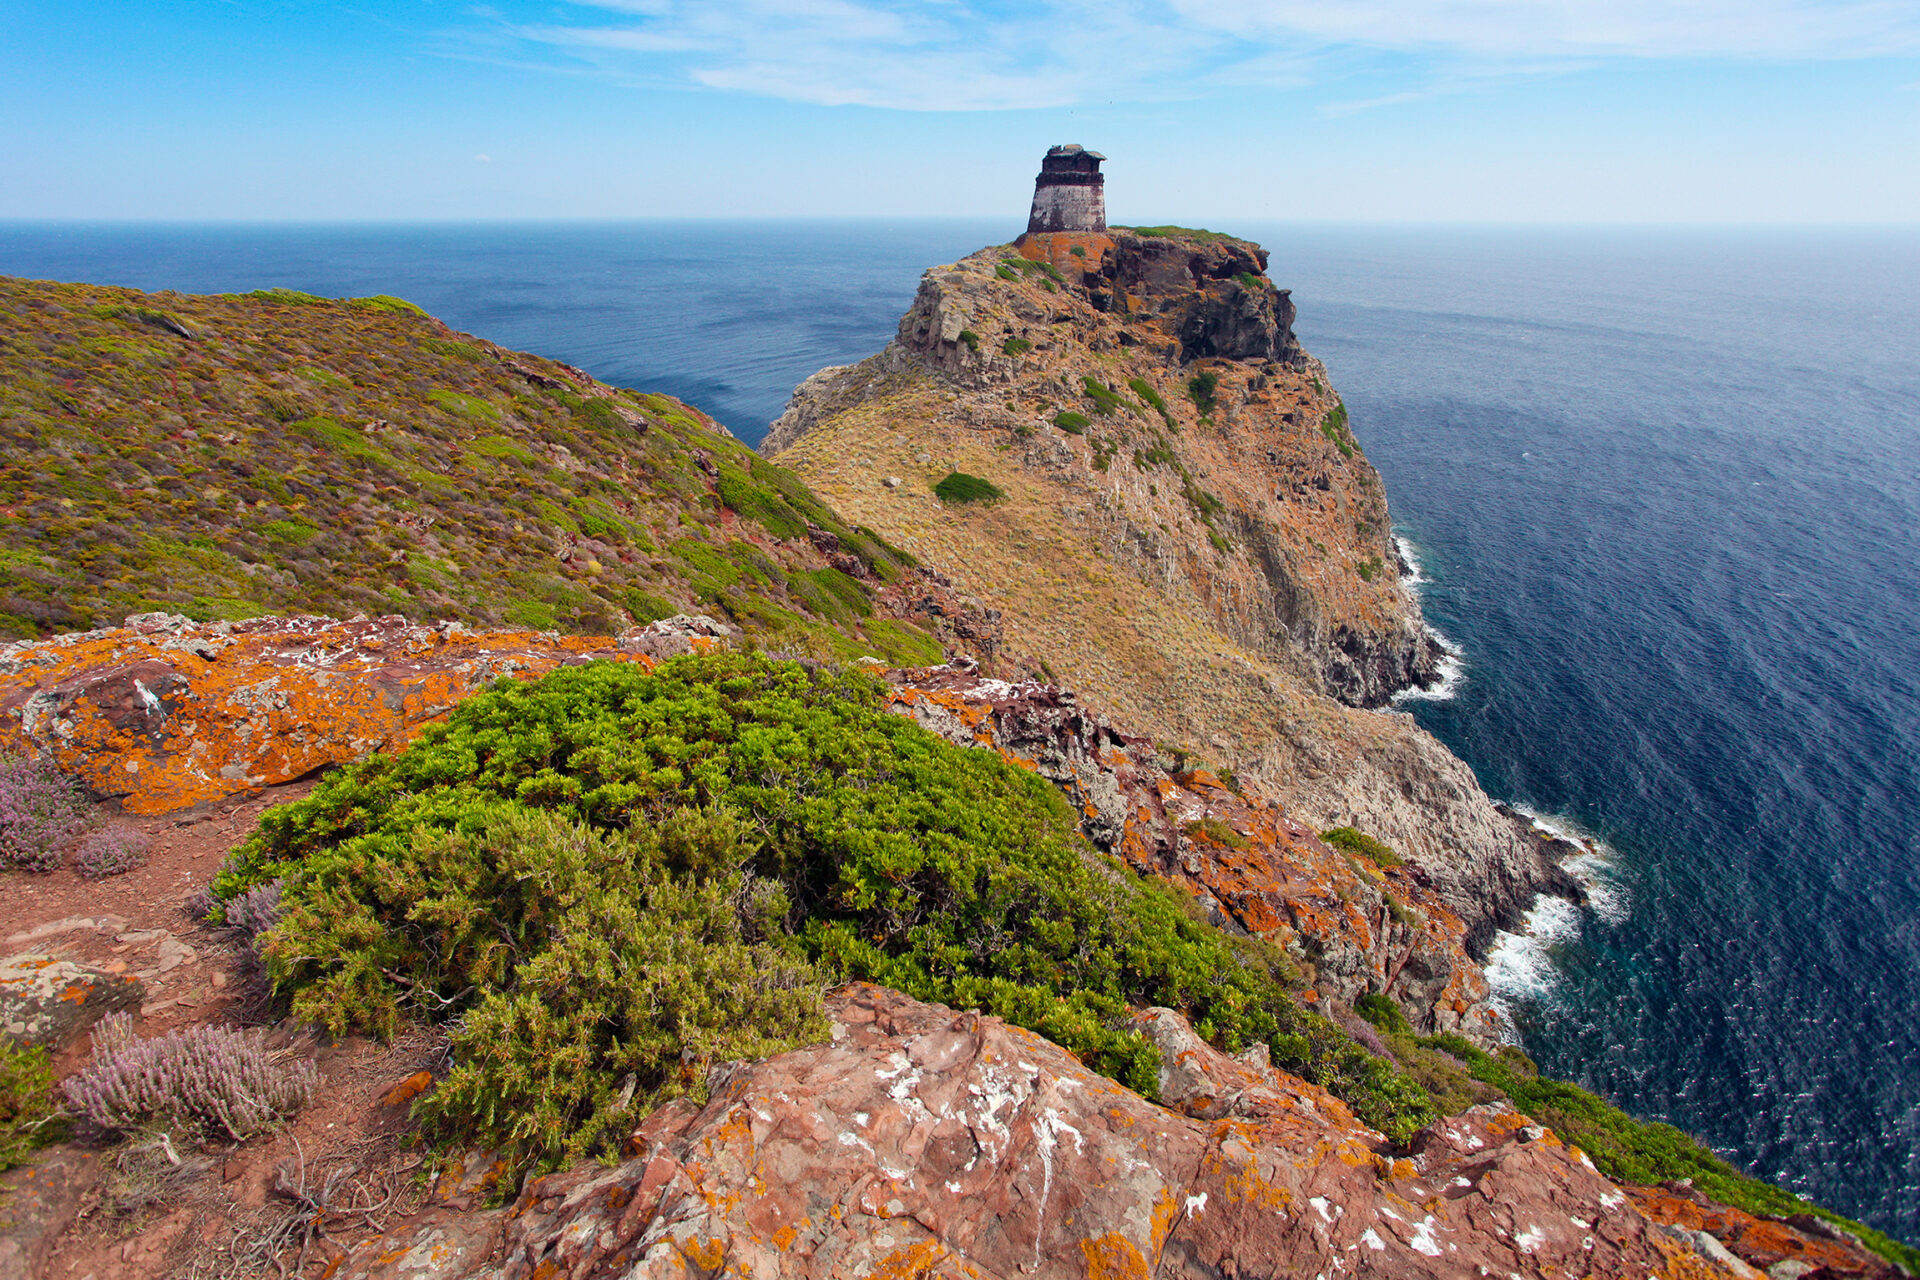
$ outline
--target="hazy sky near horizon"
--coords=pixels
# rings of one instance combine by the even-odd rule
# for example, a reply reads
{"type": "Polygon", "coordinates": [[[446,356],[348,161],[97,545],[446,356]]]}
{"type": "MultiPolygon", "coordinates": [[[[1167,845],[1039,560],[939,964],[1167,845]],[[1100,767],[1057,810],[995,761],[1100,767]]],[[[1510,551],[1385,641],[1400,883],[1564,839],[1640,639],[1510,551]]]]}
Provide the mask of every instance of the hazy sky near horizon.
{"type": "Polygon", "coordinates": [[[1920,222],[1920,0],[944,0],[596,0],[190,1],[0,0],[0,218],[323,220],[910,215],[1023,216],[1042,151],[1071,140],[1105,151],[1114,220],[1204,222],[1236,218],[1499,222],[1920,222]]]}

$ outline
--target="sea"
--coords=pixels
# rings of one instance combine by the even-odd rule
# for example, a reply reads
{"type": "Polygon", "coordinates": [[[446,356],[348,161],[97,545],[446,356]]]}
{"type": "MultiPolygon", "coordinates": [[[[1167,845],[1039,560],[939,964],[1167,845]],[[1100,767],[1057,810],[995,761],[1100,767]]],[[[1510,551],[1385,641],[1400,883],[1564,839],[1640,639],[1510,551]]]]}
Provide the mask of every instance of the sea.
{"type": "MultiPolygon", "coordinates": [[[[1518,1039],[1546,1070],[1696,1135],[1737,1163],[1906,1240],[1920,1240],[1920,229],[1395,228],[1250,222],[1221,227],[1265,243],[1276,283],[1293,291],[1302,343],[1326,363],[1365,451],[1382,473],[1429,621],[1452,648],[1448,686],[1400,704],[1473,767],[1486,789],[1581,843],[1587,906],[1545,901],[1494,946],[1488,971],[1518,1039]]],[[[879,350],[927,268],[1014,235],[1013,222],[919,220],[386,226],[218,226],[0,223],[0,274],[203,292],[285,286],[333,296],[384,293],[410,298],[457,328],[576,364],[603,380],[684,396],[754,443],[803,377],[879,350]]]]}

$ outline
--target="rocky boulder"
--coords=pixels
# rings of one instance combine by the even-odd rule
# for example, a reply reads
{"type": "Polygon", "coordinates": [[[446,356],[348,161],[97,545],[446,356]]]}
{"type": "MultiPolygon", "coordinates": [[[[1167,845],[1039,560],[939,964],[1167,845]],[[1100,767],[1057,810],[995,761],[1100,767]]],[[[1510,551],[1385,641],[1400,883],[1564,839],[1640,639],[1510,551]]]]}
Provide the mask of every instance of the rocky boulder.
{"type": "Polygon", "coordinates": [[[196,623],[178,615],[146,614],[127,619],[127,626],[18,642],[0,649],[0,747],[48,758],[104,798],[118,798],[131,814],[167,813],[302,777],[319,769],[399,747],[465,697],[503,677],[532,678],[554,668],[600,658],[651,663],[657,653],[686,651],[723,642],[712,619],[675,618],[612,639],[525,632],[475,633],[458,624],[415,625],[400,617],[341,621],[317,617],[269,618],[230,623],[196,623]]]}
{"type": "Polygon", "coordinates": [[[110,973],[47,953],[26,953],[0,960],[0,1034],[18,1041],[59,1049],[75,1040],[109,1013],[138,1007],[143,996],[143,982],[135,975],[110,973]]]}
{"type": "Polygon", "coordinates": [[[1648,1220],[1578,1152],[1512,1111],[1484,1107],[1421,1132],[1411,1157],[1395,1157],[1331,1095],[1277,1072],[1216,1053],[1166,1010],[1149,1015],[1185,1072],[1171,1111],[1090,1072],[1057,1046],[996,1019],[917,1002],[884,989],[860,984],[830,996],[830,1042],[715,1073],[703,1108],[679,1101],[657,1110],[632,1136],[630,1160],[612,1168],[589,1165],[529,1182],[512,1209],[479,1216],[432,1209],[400,1230],[359,1246],[334,1273],[337,1280],[426,1276],[523,1280],[548,1277],[877,1276],[1111,1277],[1352,1274],[1403,1277],[1618,1275],[1703,1278],[1725,1273],[1648,1220]]]}

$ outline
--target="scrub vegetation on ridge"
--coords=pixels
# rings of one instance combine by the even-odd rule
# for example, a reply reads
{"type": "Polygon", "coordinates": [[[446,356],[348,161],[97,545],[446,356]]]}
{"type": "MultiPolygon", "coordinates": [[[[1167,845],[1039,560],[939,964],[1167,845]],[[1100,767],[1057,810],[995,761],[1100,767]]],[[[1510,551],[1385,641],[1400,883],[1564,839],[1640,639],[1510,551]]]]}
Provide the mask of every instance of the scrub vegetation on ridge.
{"type": "Polygon", "coordinates": [[[901,663],[939,661],[940,646],[913,623],[876,616],[875,594],[912,568],[912,558],[840,519],[790,473],[761,459],[703,414],[670,397],[609,388],[566,366],[457,333],[396,298],[331,300],[289,290],[203,297],[0,278],[0,639],[116,625],[128,614],[161,609],[215,622],[286,612],[393,614],[531,629],[605,634],[686,610],[719,614],[772,644],[821,656],[877,655],[901,663]],[[847,557],[837,569],[808,540],[816,529],[847,557]]]}
{"type": "Polygon", "coordinates": [[[823,1035],[820,993],[833,980],[865,978],[927,1000],[992,1012],[1058,1042],[1092,1066],[1150,1097],[1157,1088],[1158,1050],[1129,1020],[1130,1007],[1156,1003],[1183,1010],[1201,1034],[1232,1051],[1265,1042],[1276,1063],[1330,1089],[1397,1141],[1436,1118],[1424,1090],[1288,994],[1283,959],[1200,921],[1172,888],[1145,880],[1088,846],[1056,788],[989,751],[955,746],[884,708],[884,686],[863,674],[738,654],[679,658],[651,672],[625,664],[590,664],[479,694],[407,750],[345,768],[306,799],[270,812],[216,884],[222,900],[281,879],[284,915],[264,943],[272,974],[300,1018],[389,1034],[405,1019],[451,1023],[455,1070],[416,1110],[432,1135],[508,1150],[523,1167],[597,1150],[656,1101],[701,1093],[710,1063],[771,1053],[823,1035]]]}

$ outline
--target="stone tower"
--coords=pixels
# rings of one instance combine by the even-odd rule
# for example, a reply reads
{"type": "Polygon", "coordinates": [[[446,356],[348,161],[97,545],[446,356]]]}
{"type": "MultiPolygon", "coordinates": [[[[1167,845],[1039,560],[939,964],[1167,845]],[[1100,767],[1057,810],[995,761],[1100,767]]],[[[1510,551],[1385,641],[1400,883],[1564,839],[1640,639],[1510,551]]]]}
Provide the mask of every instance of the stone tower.
{"type": "Polygon", "coordinates": [[[1105,233],[1107,229],[1104,199],[1104,178],[1099,169],[1104,156],[1075,144],[1053,146],[1045,155],[1038,178],[1027,230],[1029,234],[1062,232],[1105,233]]]}

